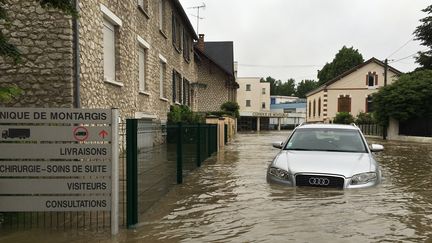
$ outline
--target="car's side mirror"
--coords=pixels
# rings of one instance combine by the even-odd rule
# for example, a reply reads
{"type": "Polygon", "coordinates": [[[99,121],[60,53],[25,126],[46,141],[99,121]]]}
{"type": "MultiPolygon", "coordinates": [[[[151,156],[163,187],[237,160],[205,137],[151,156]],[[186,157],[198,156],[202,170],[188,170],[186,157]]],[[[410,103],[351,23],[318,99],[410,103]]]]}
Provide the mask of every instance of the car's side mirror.
{"type": "Polygon", "coordinates": [[[283,146],[283,142],[276,142],[272,143],[273,147],[281,149],[283,146]]]}
{"type": "Polygon", "coordinates": [[[370,150],[373,152],[379,152],[384,150],[384,146],[379,144],[371,144],[370,146],[370,150]]]}

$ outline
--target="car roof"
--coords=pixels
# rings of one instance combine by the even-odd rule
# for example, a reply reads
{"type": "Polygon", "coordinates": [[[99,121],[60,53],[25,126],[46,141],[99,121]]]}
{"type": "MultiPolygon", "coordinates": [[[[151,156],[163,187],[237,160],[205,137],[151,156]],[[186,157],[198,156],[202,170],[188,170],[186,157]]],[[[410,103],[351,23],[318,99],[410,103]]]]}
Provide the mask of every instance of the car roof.
{"type": "Polygon", "coordinates": [[[329,124],[316,123],[312,124],[303,124],[295,128],[298,129],[319,128],[336,129],[345,129],[356,130],[360,129],[356,126],[354,125],[334,124],[329,124]]]}

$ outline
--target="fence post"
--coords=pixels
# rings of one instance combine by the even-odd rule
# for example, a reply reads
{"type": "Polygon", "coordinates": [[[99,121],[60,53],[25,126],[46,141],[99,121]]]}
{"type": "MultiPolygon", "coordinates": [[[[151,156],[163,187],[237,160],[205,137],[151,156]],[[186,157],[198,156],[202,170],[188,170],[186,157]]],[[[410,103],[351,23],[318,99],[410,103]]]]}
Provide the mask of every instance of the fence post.
{"type": "Polygon", "coordinates": [[[127,119],[126,124],[126,139],[127,161],[127,171],[126,175],[127,181],[127,227],[129,228],[134,225],[138,223],[138,177],[137,162],[138,158],[137,141],[137,129],[138,119],[127,119]]]}
{"type": "Polygon", "coordinates": [[[176,130],[177,130],[177,183],[180,184],[183,182],[183,175],[182,152],[182,123],[178,122],[176,130]]]}
{"type": "Polygon", "coordinates": [[[197,147],[197,167],[200,167],[201,165],[201,125],[199,122],[197,125],[197,145],[196,143],[197,147]]]}
{"type": "Polygon", "coordinates": [[[111,144],[112,148],[112,174],[111,176],[112,184],[111,199],[112,197],[111,210],[111,231],[112,235],[117,235],[119,227],[119,126],[118,121],[119,117],[119,113],[118,109],[112,109],[111,114],[112,112],[112,119],[111,124],[112,132],[111,130],[112,138],[111,144]]]}
{"type": "Polygon", "coordinates": [[[211,157],[210,156],[212,152],[211,149],[212,151],[212,142],[211,133],[212,135],[211,130],[211,126],[209,123],[207,126],[207,138],[208,136],[207,146],[208,150],[207,148],[207,157],[211,157]]]}
{"type": "Polygon", "coordinates": [[[224,144],[226,145],[228,142],[228,125],[226,124],[224,124],[224,144]]]}

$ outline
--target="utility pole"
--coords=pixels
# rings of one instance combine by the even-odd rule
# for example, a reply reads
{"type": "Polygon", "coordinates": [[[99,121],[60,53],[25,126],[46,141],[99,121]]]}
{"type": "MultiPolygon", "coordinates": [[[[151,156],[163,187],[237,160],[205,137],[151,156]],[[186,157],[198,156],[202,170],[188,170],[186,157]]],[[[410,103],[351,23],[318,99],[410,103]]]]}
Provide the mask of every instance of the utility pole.
{"type": "MultiPolygon", "coordinates": [[[[388,63],[388,59],[386,58],[384,62],[384,86],[388,85],[387,84],[387,75],[388,63]]],[[[387,125],[383,127],[383,139],[386,140],[387,136],[387,132],[388,124],[387,125]]]]}
{"type": "Polygon", "coordinates": [[[388,63],[388,59],[385,59],[384,64],[385,64],[384,67],[384,86],[388,85],[387,84],[387,75],[388,63]]]}
{"type": "Polygon", "coordinates": [[[200,10],[201,8],[205,9],[206,6],[203,2],[202,4],[198,6],[191,7],[188,9],[197,9],[197,15],[191,15],[197,18],[197,24],[196,26],[197,30],[197,34],[199,34],[199,20],[204,18],[200,17],[200,10]]]}

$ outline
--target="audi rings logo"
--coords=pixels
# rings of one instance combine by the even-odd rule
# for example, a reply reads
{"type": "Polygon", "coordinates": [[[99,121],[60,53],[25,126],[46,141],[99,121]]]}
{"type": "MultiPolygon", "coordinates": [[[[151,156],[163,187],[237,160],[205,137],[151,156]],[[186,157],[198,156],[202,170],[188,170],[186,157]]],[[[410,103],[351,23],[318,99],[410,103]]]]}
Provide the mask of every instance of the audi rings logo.
{"type": "Polygon", "coordinates": [[[309,178],[309,181],[308,181],[310,185],[322,186],[326,186],[329,185],[330,181],[330,180],[326,178],[313,177],[309,178]]]}

